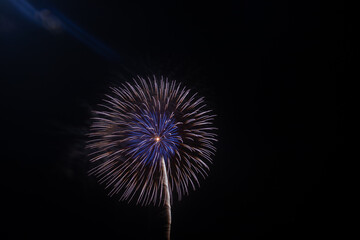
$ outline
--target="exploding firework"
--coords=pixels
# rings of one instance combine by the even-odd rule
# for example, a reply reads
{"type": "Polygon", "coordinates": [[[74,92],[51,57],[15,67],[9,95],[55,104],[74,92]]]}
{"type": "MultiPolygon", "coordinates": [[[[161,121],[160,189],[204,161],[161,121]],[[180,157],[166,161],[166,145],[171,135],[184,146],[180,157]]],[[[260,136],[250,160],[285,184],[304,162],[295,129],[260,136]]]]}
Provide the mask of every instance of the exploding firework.
{"type": "Polygon", "coordinates": [[[106,96],[101,111],[95,111],[89,135],[90,139],[87,146],[91,150],[91,160],[95,165],[89,173],[97,177],[100,183],[106,184],[106,188],[111,188],[109,195],[120,194],[120,200],[133,200],[142,205],[159,204],[163,201],[166,191],[163,184],[165,177],[168,182],[169,196],[171,200],[176,193],[178,200],[189,192],[189,187],[195,189],[199,184],[198,176],[206,177],[209,170],[208,166],[215,151],[214,142],[216,142],[213,124],[214,115],[210,114],[212,110],[207,110],[203,97],[198,98],[196,93],[190,95],[190,90],[176,82],[165,79],[158,80],[155,78],[146,80],[140,77],[132,84],[126,83],[119,87],[112,88],[112,94],[106,96]]]}
{"type": "Polygon", "coordinates": [[[139,77],[133,84],[126,83],[119,87],[112,88],[112,94],[107,95],[100,106],[103,110],[94,112],[93,122],[91,126],[89,135],[90,139],[87,144],[87,148],[91,149],[91,161],[95,165],[89,173],[97,177],[100,183],[105,184],[110,190],[109,195],[120,194],[120,200],[133,200],[142,205],[163,203],[167,209],[168,225],[167,233],[170,240],[171,207],[170,203],[176,194],[178,199],[189,193],[189,188],[195,189],[199,184],[198,176],[206,177],[209,170],[208,166],[215,151],[214,143],[216,139],[213,124],[214,115],[206,107],[203,97],[199,97],[184,86],[179,83],[165,79],[144,79],[139,77]]]}
{"type": "Polygon", "coordinates": [[[197,94],[190,94],[190,90],[176,82],[161,78],[161,80],[139,78],[132,84],[126,83],[119,87],[112,88],[112,94],[108,95],[101,106],[102,111],[94,111],[93,124],[91,125],[87,147],[91,150],[91,160],[95,165],[89,173],[96,176],[110,191],[109,195],[120,194],[120,200],[135,200],[139,204],[146,205],[163,203],[167,209],[168,221],[168,238],[169,240],[171,219],[170,206],[174,194],[179,199],[189,193],[189,187],[195,190],[199,183],[198,176],[206,177],[209,170],[208,164],[212,162],[211,158],[215,151],[214,143],[216,136],[213,125],[214,115],[211,115],[211,110],[207,110],[203,97],[197,97],[197,94]]]}

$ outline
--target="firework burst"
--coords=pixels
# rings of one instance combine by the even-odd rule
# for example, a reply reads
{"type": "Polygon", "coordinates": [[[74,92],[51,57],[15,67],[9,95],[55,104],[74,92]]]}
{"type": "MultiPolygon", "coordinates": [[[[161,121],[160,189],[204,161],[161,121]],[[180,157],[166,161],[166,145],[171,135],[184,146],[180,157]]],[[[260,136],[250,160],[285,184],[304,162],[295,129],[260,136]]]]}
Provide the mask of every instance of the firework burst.
{"type": "Polygon", "coordinates": [[[91,160],[94,166],[89,173],[97,177],[100,183],[105,184],[110,190],[109,195],[119,194],[120,200],[135,201],[139,204],[143,205],[164,203],[168,205],[175,195],[179,199],[189,193],[189,188],[196,189],[199,185],[198,177],[206,177],[209,170],[208,166],[215,151],[214,143],[216,139],[213,124],[214,115],[206,107],[203,97],[199,97],[184,86],[179,83],[162,78],[144,79],[139,77],[132,83],[126,83],[112,89],[112,94],[108,94],[101,105],[102,111],[94,111],[93,122],[91,126],[87,146],[91,151],[91,160]]]}

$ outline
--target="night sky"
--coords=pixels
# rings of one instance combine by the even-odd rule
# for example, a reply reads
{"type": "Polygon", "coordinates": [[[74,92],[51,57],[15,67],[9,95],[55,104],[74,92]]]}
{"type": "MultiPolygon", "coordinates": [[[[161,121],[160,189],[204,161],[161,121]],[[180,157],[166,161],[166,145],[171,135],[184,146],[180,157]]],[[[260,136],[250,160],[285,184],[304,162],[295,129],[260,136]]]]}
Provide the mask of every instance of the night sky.
{"type": "Polygon", "coordinates": [[[48,23],[52,18],[29,17],[9,0],[0,0],[0,77],[2,154],[1,158],[1,239],[161,239],[162,218],[157,207],[141,207],[108,197],[105,189],[86,173],[89,169],[88,158],[84,149],[91,113],[110,86],[122,83],[136,76],[164,76],[182,82],[206,98],[207,104],[217,115],[215,123],[218,128],[217,152],[208,178],[201,181],[201,187],[182,200],[173,204],[172,239],[319,239],[340,234],[336,195],[337,183],[331,170],[334,162],[339,158],[338,148],[343,144],[341,89],[338,82],[347,77],[347,65],[350,59],[347,37],[350,30],[342,3],[324,5],[314,1],[281,1],[251,0],[193,3],[198,1],[158,1],[28,0],[37,12],[73,21],[73,27],[48,23]]]}

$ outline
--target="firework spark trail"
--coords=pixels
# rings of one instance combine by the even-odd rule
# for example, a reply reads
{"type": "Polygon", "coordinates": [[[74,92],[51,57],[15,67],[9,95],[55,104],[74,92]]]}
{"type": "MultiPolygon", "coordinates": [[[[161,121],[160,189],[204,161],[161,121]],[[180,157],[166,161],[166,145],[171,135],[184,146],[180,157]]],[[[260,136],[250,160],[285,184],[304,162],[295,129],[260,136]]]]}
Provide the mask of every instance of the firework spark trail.
{"type": "Polygon", "coordinates": [[[205,178],[209,170],[208,164],[212,162],[211,158],[215,152],[214,142],[216,141],[213,124],[214,115],[211,115],[211,110],[207,110],[204,100],[179,83],[162,78],[159,80],[155,78],[146,80],[139,77],[133,84],[127,83],[112,89],[112,94],[108,94],[100,106],[103,110],[94,112],[93,122],[91,126],[87,146],[91,151],[91,161],[95,165],[88,173],[97,177],[99,182],[106,185],[110,189],[109,195],[119,195],[121,200],[134,201],[138,204],[145,205],[152,204],[157,205],[164,204],[167,214],[167,239],[170,239],[171,209],[171,203],[176,196],[178,200],[189,193],[189,188],[196,189],[199,185],[198,175],[205,178]]]}
{"type": "Polygon", "coordinates": [[[170,195],[168,183],[167,170],[165,164],[164,158],[162,156],[161,159],[161,166],[163,175],[162,179],[162,183],[164,187],[165,193],[164,201],[165,203],[165,208],[167,220],[165,228],[165,234],[167,239],[170,240],[171,221],[171,208],[170,195]]]}

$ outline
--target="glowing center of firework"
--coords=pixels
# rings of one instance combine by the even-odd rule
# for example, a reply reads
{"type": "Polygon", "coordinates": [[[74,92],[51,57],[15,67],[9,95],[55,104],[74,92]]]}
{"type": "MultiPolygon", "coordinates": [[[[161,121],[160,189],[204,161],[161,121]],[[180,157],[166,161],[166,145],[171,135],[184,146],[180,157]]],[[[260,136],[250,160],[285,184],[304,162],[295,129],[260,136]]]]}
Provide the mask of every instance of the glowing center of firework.
{"type": "Polygon", "coordinates": [[[178,133],[178,128],[175,123],[175,119],[171,118],[166,113],[153,113],[142,111],[132,124],[129,133],[130,135],[127,139],[129,144],[128,147],[128,153],[133,156],[145,162],[159,161],[162,156],[167,161],[170,157],[174,155],[179,143],[181,142],[181,138],[178,133]]]}

